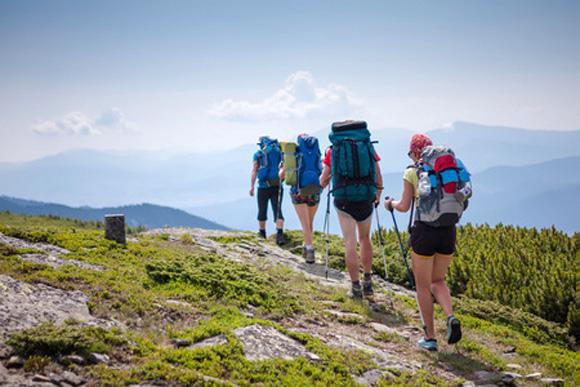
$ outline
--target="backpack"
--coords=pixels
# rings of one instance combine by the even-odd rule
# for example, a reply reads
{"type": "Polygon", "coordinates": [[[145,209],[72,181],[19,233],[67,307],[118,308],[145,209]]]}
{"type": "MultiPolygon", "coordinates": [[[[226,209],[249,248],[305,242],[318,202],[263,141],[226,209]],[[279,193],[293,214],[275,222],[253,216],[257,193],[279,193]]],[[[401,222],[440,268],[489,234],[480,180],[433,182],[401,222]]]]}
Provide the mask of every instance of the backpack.
{"type": "Polygon", "coordinates": [[[297,145],[292,142],[282,142],[281,144],[282,154],[285,172],[285,181],[288,186],[295,186],[298,184],[297,173],[297,166],[296,151],[297,145]]]}
{"type": "Polygon", "coordinates": [[[375,152],[366,123],[362,121],[345,121],[332,123],[332,131],[329,137],[332,147],[332,157],[331,167],[333,188],[332,192],[335,199],[344,200],[351,202],[366,201],[372,202],[376,195],[376,165],[375,152]]]}
{"type": "Polygon", "coordinates": [[[298,168],[297,188],[300,195],[310,195],[320,193],[321,189],[319,179],[322,171],[321,160],[321,154],[319,146],[318,139],[315,137],[304,134],[299,136],[296,157],[298,168]]]}
{"type": "Polygon", "coordinates": [[[260,182],[265,184],[268,187],[276,187],[280,185],[279,174],[278,176],[280,161],[281,163],[281,150],[278,140],[267,137],[261,137],[259,144],[261,150],[261,154],[259,158],[259,167],[257,176],[260,182]]]}
{"type": "Polygon", "coordinates": [[[459,222],[463,212],[467,207],[467,201],[472,195],[470,175],[461,160],[457,159],[454,153],[450,148],[443,146],[428,146],[423,150],[417,169],[419,201],[417,208],[417,220],[433,227],[451,226],[459,222]]]}

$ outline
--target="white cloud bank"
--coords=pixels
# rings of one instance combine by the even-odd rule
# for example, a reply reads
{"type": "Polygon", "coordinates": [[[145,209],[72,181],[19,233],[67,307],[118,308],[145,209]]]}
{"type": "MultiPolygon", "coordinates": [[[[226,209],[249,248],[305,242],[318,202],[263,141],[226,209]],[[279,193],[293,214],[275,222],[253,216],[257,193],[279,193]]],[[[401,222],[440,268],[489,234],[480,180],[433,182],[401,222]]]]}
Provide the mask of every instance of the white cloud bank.
{"type": "Polygon", "coordinates": [[[93,119],[81,112],[71,112],[58,119],[42,121],[37,123],[32,126],[33,131],[38,134],[45,135],[100,135],[107,131],[135,132],[137,129],[135,123],[127,119],[125,115],[117,108],[113,107],[100,114],[97,118],[93,119]]]}
{"type": "Polygon", "coordinates": [[[361,103],[355,99],[346,87],[335,84],[330,84],[325,87],[318,87],[311,73],[304,71],[299,71],[290,75],[286,80],[282,88],[269,97],[260,102],[254,102],[239,100],[227,99],[212,106],[209,111],[210,115],[231,121],[258,121],[279,120],[320,116],[351,116],[361,109],[361,103]]]}

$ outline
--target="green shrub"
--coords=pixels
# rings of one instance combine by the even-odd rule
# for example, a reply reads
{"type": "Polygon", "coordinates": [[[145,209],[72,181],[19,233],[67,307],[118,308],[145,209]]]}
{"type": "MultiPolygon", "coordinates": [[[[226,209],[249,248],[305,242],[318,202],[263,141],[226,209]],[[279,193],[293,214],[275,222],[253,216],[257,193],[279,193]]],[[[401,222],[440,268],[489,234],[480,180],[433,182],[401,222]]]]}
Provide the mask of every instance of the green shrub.
{"type": "Polygon", "coordinates": [[[57,326],[51,323],[44,323],[36,327],[20,331],[13,333],[7,342],[18,354],[27,357],[35,355],[42,356],[56,357],[60,355],[75,354],[85,356],[92,352],[108,353],[111,349],[111,345],[121,345],[125,343],[124,339],[114,332],[110,332],[98,327],[82,327],[72,323],[57,326]]]}

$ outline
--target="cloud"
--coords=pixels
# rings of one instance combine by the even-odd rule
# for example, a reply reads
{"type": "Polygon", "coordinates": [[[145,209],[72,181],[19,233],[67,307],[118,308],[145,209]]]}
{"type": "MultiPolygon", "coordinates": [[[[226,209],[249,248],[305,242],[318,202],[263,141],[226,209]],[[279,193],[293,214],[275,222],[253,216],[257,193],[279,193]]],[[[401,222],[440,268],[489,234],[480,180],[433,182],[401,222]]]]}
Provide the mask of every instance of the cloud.
{"type": "Polygon", "coordinates": [[[279,120],[320,116],[348,116],[356,113],[361,107],[360,102],[355,99],[346,87],[335,84],[330,84],[325,87],[318,87],[311,73],[304,71],[298,71],[287,78],[282,88],[278,90],[271,96],[260,102],[254,102],[239,100],[227,99],[212,106],[209,112],[212,116],[235,121],[256,121],[279,120]]]}
{"type": "Polygon", "coordinates": [[[43,135],[83,135],[87,136],[94,135],[100,135],[107,131],[116,131],[133,132],[137,130],[135,123],[127,119],[125,115],[117,108],[113,107],[99,115],[96,119],[92,119],[83,113],[79,112],[71,112],[58,119],[42,121],[36,123],[31,127],[35,133],[43,135]]]}

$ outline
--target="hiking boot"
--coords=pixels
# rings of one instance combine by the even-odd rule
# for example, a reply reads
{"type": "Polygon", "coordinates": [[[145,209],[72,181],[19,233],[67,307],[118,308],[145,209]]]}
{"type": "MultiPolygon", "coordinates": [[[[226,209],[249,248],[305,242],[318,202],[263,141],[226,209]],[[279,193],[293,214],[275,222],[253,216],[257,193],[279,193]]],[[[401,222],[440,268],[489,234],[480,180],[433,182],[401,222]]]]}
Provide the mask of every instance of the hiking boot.
{"type": "Polygon", "coordinates": [[[311,264],[315,263],[315,252],[314,248],[310,248],[312,249],[306,249],[306,255],[305,257],[306,263],[311,264]]]}
{"type": "Polygon", "coordinates": [[[266,231],[264,230],[259,230],[258,235],[261,238],[265,239],[267,238],[266,231]]]}
{"type": "Polygon", "coordinates": [[[302,256],[305,260],[307,256],[307,250],[306,246],[302,246],[302,256]]]}
{"type": "Polygon", "coordinates": [[[456,343],[462,338],[461,325],[459,320],[453,316],[449,316],[447,319],[447,336],[448,344],[454,344],[456,343]]]}
{"type": "Polygon", "coordinates": [[[371,297],[375,294],[374,293],[372,285],[372,280],[370,279],[368,280],[363,280],[363,284],[362,289],[363,287],[363,293],[365,297],[371,297]]]}
{"type": "Polygon", "coordinates": [[[282,232],[278,232],[276,238],[276,242],[278,246],[281,246],[285,244],[286,243],[286,239],[283,233],[282,232]]]}
{"type": "Polygon", "coordinates": [[[435,339],[431,339],[421,338],[418,342],[418,346],[423,349],[430,351],[437,351],[438,349],[437,340],[435,339]]]}
{"type": "Polygon", "coordinates": [[[348,296],[354,300],[358,301],[362,301],[363,295],[363,293],[362,288],[360,284],[352,284],[352,287],[350,292],[349,292],[348,296]]]}

